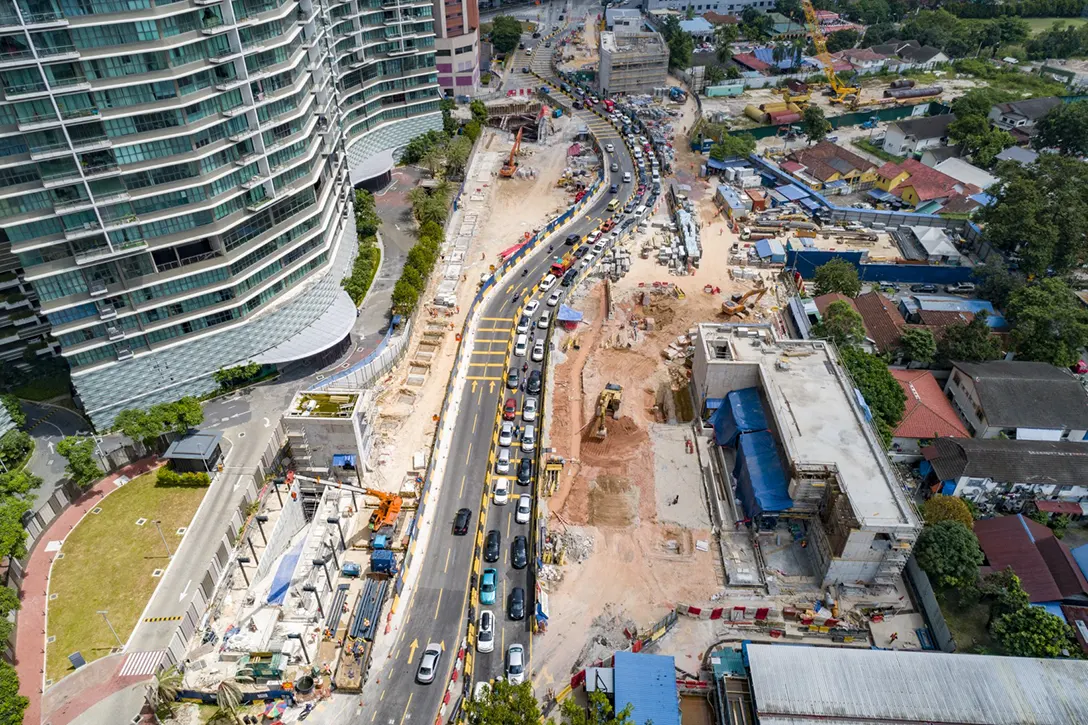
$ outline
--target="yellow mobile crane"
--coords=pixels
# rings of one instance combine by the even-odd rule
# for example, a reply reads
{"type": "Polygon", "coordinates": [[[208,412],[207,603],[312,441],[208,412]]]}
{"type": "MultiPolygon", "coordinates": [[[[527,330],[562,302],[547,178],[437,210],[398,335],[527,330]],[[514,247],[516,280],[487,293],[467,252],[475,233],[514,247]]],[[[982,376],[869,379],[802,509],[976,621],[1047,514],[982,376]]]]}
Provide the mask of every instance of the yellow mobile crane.
{"type": "Polygon", "coordinates": [[[816,56],[824,66],[824,71],[833,95],[831,102],[838,103],[857,102],[860,96],[860,88],[848,86],[839,80],[833,68],[833,61],[827,49],[826,39],[821,30],[817,19],[816,12],[811,0],[802,0],[803,7],[807,23],[817,52],[816,56]]]}

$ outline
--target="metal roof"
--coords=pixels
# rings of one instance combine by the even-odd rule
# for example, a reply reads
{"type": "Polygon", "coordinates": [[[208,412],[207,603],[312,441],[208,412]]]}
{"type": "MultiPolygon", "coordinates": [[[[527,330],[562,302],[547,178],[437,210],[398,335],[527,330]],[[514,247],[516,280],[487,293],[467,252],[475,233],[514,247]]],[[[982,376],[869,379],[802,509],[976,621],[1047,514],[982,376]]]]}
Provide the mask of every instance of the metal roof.
{"type": "Polygon", "coordinates": [[[681,725],[674,659],[670,656],[616,652],[614,657],[615,703],[616,710],[621,710],[629,704],[633,707],[630,720],[637,723],[652,721],[654,725],[681,725]]]}
{"type": "Polygon", "coordinates": [[[798,725],[838,723],[900,725],[917,723],[969,725],[1063,725],[1088,722],[1088,662],[925,652],[867,650],[781,645],[747,645],[753,692],[759,722],[798,725]]]}
{"type": "Polygon", "coordinates": [[[209,460],[223,437],[223,433],[218,431],[203,431],[189,435],[182,439],[174,441],[169,447],[163,457],[169,460],[209,460]]]}

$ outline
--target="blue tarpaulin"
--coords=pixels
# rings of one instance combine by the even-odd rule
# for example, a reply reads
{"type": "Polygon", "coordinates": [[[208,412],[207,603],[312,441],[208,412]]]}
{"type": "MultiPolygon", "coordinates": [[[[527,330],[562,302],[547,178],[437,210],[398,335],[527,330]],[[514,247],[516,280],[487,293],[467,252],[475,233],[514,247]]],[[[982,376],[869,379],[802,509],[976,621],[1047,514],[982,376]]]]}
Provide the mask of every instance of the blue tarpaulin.
{"type": "Polygon", "coordinates": [[[290,585],[292,576],[302,551],[305,540],[304,538],[285,554],[278,567],[267,599],[268,604],[278,605],[282,604],[290,585]]]}
{"type": "Polygon", "coordinates": [[[769,259],[773,263],[784,263],[786,259],[785,251],[782,245],[778,240],[772,239],[761,239],[756,242],[756,250],[759,257],[764,260],[769,259]]]}
{"type": "Polygon", "coordinates": [[[333,467],[347,467],[354,468],[356,463],[356,454],[333,454],[333,467]]]}
{"type": "Polygon", "coordinates": [[[564,304],[561,304],[558,312],[557,319],[561,322],[580,322],[583,318],[583,313],[576,311],[564,304]]]}
{"type": "Polygon", "coordinates": [[[725,404],[720,406],[711,417],[710,421],[714,428],[716,444],[724,446],[735,446],[738,437],[743,433],[766,430],[768,425],[757,387],[731,391],[725,398],[725,404]]]}
{"type": "Polygon", "coordinates": [[[724,402],[725,398],[707,398],[704,404],[704,408],[709,411],[713,411],[719,409],[724,402]]]}
{"type": "Polygon", "coordinates": [[[737,493],[747,517],[754,519],[764,515],[773,515],[792,508],[792,500],[788,493],[788,481],[777,452],[772,434],[766,430],[740,434],[733,476],[737,483],[737,493]]]}

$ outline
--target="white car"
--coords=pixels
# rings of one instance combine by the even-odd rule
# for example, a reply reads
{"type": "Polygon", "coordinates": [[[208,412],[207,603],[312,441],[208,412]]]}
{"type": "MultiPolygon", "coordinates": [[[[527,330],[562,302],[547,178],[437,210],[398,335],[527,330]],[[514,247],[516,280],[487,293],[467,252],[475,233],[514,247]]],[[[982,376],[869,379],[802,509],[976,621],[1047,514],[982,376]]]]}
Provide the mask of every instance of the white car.
{"type": "Polygon", "coordinates": [[[561,291],[556,291],[551,294],[548,299],[546,303],[548,307],[554,307],[558,305],[561,297],[561,291]]]}
{"type": "Polygon", "coordinates": [[[556,283],[557,279],[554,275],[549,274],[545,276],[540,285],[540,289],[545,291],[551,288],[556,283]]]}
{"type": "Polygon", "coordinates": [[[477,648],[479,652],[484,653],[493,652],[495,635],[494,628],[494,614],[489,610],[485,610],[480,614],[479,625],[479,630],[477,640],[477,648]]]}
{"type": "Polygon", "coordinates": [[[531,325],[531,321],[528,314],[522,314],[522,316],[520,317],[516,327],[516,332],[520,334],[526,333],[531,325]]]}
{"type": "Polygon", "coordinates": [[[599,229],[592,232],[587,239],[587,243],[594,243],[598,241],[602,234],[602,233],[599,229]]]}
{"type": "Polygon", "coordinates": [[[499,438],[499,446],[503,447],[510,446],[513,441],[513,432],[514,426],[512,422],[508,421],[505,421],[501,423],[499,438]]]}
{"type": "Polygon", "coordinates": [[[531,355],[532,362],[543,362],[545,349],[543,340],[539,340],[534,343],[531,355]]]}
{"type": "Polygon", "coordinates": [[[416,680],[422,684],[428,684],[434,681],[439,661],[442,651],[442,646],[438,643],[429,643],[423,653],[417,671],[416,680]]]}
{"type": "Polygon", "coordinates": [[[614,146],[612,143],[608,143],[605,147],[605,151],[608,153],[613,153],[615,149],[614,150],[614,146]]]}
{"type": "Polygon", "coordinates": [[[505,505],[509,499],[510,483],[508,478],[499,477],[494,479],[493,502],[497,505],[505,505]]]}
{"type": "Polygon", "coordinates": [[[530,521],[532,500],[530,494],[522,494],[518,500],[515,516],[516,523],[521,524],[526,524],[530,521]]]}
{"type": "Polygon", "coordinates": [[[550,323],[551,315],[551,311],[546,309],[541,314],[540,318],[538,319],[537,326],[540,329],[547,329],[550,323]]]}
{"type": "Polygon", "coordinates": [[[605,243],[602,241],[595,243],[592,249],[592,253],[596,255],[602,252],[605,247],[605,243]]]}
{"type": "Polygon", "coordinates": [[[519,644],[513,644],[507,649],[506,664],[506,676],[509,683],[516,685],[523,683],[525,679],[524,648],[519,644]]]}
{"type": "Polygon", "coordinates": [[[531,316],[537,311],[540,305],[539,300],[534,299],[527,303],[523,311],[523,315],[531,316]]]}
{"type": "Polygon", "coordinates": [[[502,474],[509,474],[511,470],[511,451],[509,447],[503,447],[499,449],[496,461],[496,472],[502,474]]]}
{"type": "Polygon", "coordinates": [[[534,398],[527,398],[524,401],[522,411],[522,419],[527,422],[535,421],[537,417],[538,407],[537,400],[534,398]]]}

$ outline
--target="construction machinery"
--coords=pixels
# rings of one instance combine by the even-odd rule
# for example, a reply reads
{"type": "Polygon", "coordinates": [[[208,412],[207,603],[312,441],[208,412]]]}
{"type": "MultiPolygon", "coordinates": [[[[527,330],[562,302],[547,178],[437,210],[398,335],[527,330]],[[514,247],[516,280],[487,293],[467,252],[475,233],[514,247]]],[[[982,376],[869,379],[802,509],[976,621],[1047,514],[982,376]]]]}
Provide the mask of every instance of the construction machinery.
{"type": "Polygon", "coordinates": [[[840,103],[857,102],[860,96],[860,88],[847,85],[838,79],[833,67],[833,62],[827,47],[826,40],[816,16],[816,11],[811,0],[802,0],[806,21],[814,44],[817,51],[816,57],[823,66],[832,94],[831,103],[840,103]]]}
{"type": "Polygon", "coordinates": [[[392,527],[397,520],[403,504],[403,499],[398,495],[389,493],[374,489],[366,488],[363,492],[367,495],[375,497],[380,501],[378,507],[371,515],[369,521],[369,528],[373,531],[379,531],[387,527],[392,527]]]}
{"type": "Polygon", "coordinates": [[[722,312],[727,318],[738,317],[742,318],[747,316],[750,310],[754,308],[766,293],[769,290],[765,283],[761,280],[758,286],[741,295],[734,295],[732,299],[723,301],[722,306],[722,312]]]}
{"type": "Polygon", "coordinates": [[[508,158],[504,163],[500,171],[501,178],[512,178],[515,174],[518,167],[517,154],[519,153],[523,135],[523,128],[519,128],[516,136],[515,141],[508,158]]]}
{"type": "Polygon", "coordinates": [[[607,437],[606,419],[610,416],[614,419],[618,414],[622,397],[622,386],[608,382],[598,397],[594,434],[594,438],[603,439],[607,437]]]}

